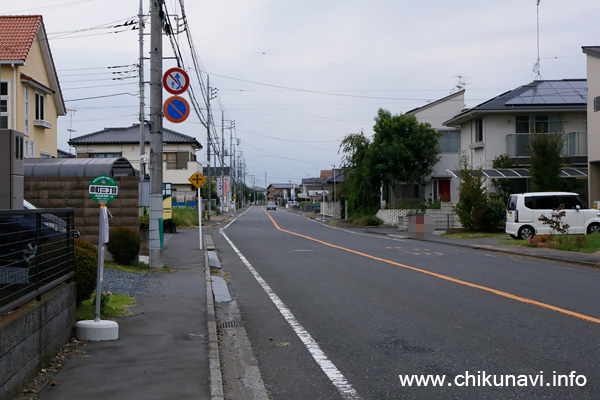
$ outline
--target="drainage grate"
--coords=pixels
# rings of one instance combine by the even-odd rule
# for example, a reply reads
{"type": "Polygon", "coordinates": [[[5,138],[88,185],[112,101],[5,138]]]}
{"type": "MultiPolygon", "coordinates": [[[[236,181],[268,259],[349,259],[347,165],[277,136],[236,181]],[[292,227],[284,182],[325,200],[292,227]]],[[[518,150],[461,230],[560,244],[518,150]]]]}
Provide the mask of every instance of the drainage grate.
{"type": "Polygon", "coordinates": [[[240,321],[227,321],[225,322],[218,322],[217,325],[218,328],[230,328],[242,326],[240,321]]]}

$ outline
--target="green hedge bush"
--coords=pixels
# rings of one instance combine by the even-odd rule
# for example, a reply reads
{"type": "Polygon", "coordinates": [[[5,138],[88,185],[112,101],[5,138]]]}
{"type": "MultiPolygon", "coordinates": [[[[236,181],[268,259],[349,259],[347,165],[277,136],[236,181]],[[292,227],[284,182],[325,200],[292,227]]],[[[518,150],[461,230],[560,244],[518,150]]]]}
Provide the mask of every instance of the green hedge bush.
{"type": "Polygon", "coordinates": [[[139,254],[140,248],[140,239],[137,233],[132,229],[128,227],[115,227],[110,230],[108,246],[107,247],[116,263],[126,265],[131,265],[139,254]]]}
{"type": "Polygon", "coordinates": [[[89,299],[96,287],[97,275],[97,250],[93,244],[82,239],[76,239],[74,243],[74,263],[75,271],[76,293],[76,300],[77,304],[81,304],[82,301],[89,299]]]}

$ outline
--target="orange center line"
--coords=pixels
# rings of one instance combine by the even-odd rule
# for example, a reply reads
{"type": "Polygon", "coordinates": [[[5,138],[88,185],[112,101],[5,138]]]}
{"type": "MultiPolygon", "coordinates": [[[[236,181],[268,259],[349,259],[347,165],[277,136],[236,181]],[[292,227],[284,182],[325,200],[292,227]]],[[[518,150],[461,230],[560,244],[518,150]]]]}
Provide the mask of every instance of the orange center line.
{"type": "Polygon", "coordinates": [[[283,232],[317,242],[329,247],[335,248],[374,260],[397,266],[448,281],[461,285],[492,293],[502,297],[547,309],[577,318],[593,323],[600,324],[600,319],[558,307],[552,305],[516,295],[506,292],[454,278],[444,275],[414,267],[354,250],[333,244],[281,228],[269,214],[263,209],[263,210],[278,230],[283,232]]]}

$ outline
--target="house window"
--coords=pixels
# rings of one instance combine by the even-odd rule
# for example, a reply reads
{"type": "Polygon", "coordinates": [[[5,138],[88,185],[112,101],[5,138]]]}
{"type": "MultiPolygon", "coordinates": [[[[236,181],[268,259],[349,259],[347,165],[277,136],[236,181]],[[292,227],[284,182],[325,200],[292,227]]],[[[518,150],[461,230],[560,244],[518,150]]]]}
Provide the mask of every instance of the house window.
{"type": "Polygon", "coordinates": [[[441,153],[460,153],[460,130],[448,130],[439,132],[443,135],[438,138],[439,148],[441,153]]]}
{"type": "Polygon", "coordinates": [[[9,109],[10,111],[9,103],[10,99],[9,94],[9,82],[5,81],[0,83],[0,129],[6,129],[10,128],[9,124],[10,116],[9,109]]]}
{"type": "Polygon", "coordinates": [[[41,93],[37,92],[35,94],[35,119],[38,120],[45,120],[45,95],[41,93]]]}
{"type": "Polygon", "coordinates": [[[474,121],[475,127],[475,142],[483,142],[483,120],[484,119],[480,118],[474,121]]]}
{"type": "Polygon", "coordinates": [[[173,170],[188,169],[188,163],[190,160],[190,154],[187,152],[170,152],[168,153],[164,153],[164,159],[166,162],[166,169],[173,170]]]}
{"type": "Polygon", "coordinates": [[[114,152],[110,153],[91,153],[89,154],[90,158],[116,158],[121,157],[121,153],[119,152],[114,152]]]}
{"type": "Polygon", "coordinates": [[[562,133],[563,128],[562,125],[562,115],[521,115],[515,117],[515,133],[525,134],[538,133],[562,133]]]}
{"type": "Polygon", "coordinates": [[[27,158],[34,158],[35,154],[34,155],[35,145],[34,141],[27,139],[25,139],[25,150],[24,157],[27,158]]]}
{"type": "Polygon", "coordinates": [[[30,109],[29,87],[25,86],[24,91],[24,133],[29,136],[30,129],[29,131],[30,109]]]}
{"type": "Polygon", "coordinates": [[[594,112],[600,111],[600,96],[596,96],[598,97],[594,97],[593,102],[593,108],[594,112]]]}

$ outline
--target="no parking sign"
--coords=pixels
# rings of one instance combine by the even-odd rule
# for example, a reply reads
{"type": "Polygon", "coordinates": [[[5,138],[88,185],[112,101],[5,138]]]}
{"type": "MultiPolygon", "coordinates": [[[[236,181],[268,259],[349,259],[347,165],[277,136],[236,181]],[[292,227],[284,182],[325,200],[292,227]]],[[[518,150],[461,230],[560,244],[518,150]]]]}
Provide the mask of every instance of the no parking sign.
{"type": "Polygon", "coordinates": [[[183,97],[173,96],[166,100],[163,107],[163,111],[166,118],[170,121],[174,123],[178,123],[182,122],[186,120],[190,112],[190,107],[188,103],[183,97]]]}

